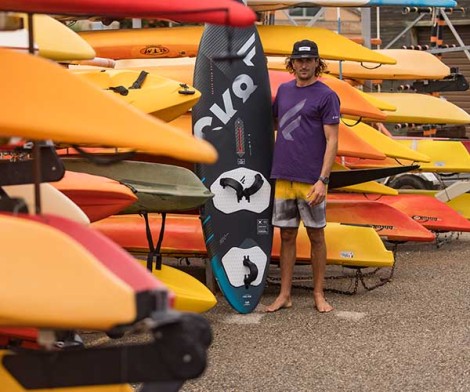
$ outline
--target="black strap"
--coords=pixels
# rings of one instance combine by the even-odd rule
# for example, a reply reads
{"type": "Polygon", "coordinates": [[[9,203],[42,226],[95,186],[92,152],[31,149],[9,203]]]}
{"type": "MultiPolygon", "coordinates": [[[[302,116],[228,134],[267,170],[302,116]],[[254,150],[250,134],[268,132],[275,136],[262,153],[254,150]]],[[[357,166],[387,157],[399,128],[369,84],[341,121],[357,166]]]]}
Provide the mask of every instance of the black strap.
{"type": "Polygon", "coordinates": [[[129,92],[127,88],[123,86],[118,86],[114,87],[109,87],[108,89],[123,96],[127,96],[129,92]]]}
{"type": "Polygon", "coordinates": [[[128,88],[131,89],[141,89],[141,88],[149,73],[145,71],[141,71],[139,75],[132,85],[128,88]]]}
{"type": "Polygon", "coordinates": [[[249,274],[245,275],[244,280],[245,288],[248,289],[251,283],[257,279],[258,275],[258,269],[255,263],[252,262],[249,258],[249,256],[244,256],[243,263],[243,265],[249,268],[249,274]]]}
{"type": "Polygon", "coordinates": [[[160,232],[158,241],[156,247],[154,247],[153,239],[148,217],[147,211],[141,211],[140,215],[144,217],[146,228],[146,233],[149,250],[147,257],[147,268],[151,273],[153,270],[153,261],[155,257],[156,263],[155,270],[161,270],[162,266],[162,256],[160,251],[164,235],[166,216],[165,212],[162,213],[162,220],[160,232]]]}
{"type": "Polygon", "coordinates": [[[256,174],[255,176],[255,180],[251,186],[247,188],[243,191],[244,195],[248,202],[250,202],[250,196],[254,194],[261,189],[262,185],[263,185],[264,181],[261,175],[260,174],[256,174]]]}
{"type": "Polygon", "coordinates": [[[225,189],[226,186],[228,186],[236,191],[237,197],[237,201],[240,202],[244,195],[244,190],[242,184],[241,184],[237,181],[231,178],[221,178],[220,181],[220,185],[225,189]]]}
{"type": "Polygon", "coordinates": [[[82,156],[93,163],[97,165],[105,166],[110,165],[126,160],[133,158],[136,152],[135,151],[123,152],[120,153],[118,152],[111,154],[105,154],[107,155],[100,154],[90,153],[84,150],[76,144],[71,146],[82,156]]]}

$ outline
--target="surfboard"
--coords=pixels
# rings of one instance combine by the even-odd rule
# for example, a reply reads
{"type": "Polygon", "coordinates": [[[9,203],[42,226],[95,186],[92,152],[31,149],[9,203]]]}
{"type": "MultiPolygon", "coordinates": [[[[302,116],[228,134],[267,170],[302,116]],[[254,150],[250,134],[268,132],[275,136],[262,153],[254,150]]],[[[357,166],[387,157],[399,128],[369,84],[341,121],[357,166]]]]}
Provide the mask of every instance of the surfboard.
{"type": "Polygon", "coordinates": [[[434,198],[422,195],[402,194],[391,196],[383,195],[379,196],[375,195],[359,194],[344,194],[336,193],[328,196],[331,200],[370,200],[385,203],[403,212],[429,230],[440,232],[456,231],[461,232],[466,232],[470,231],[470,222],[458,213],[444,203],[434,198]]]}
{"type": "Polygon", "coordinates": [[[213,165],[196,165],[196,173],[215,196],[201,210],[202,225],[213,272],[220,288],[230,305],[239,313],[248,313],[254,310],[258,304],[263,292],[268,269],[272,244],[272,230],[271,223],[273,190],[269,181],[274,140],[269,79],[262,45],[255,27],[231,30],[213,25],[206,25],[201,41],[195,67],[194,85],[203,95],[192,111],[194,134],[212,144],[219,153],[219,160],[213,165]],[[232,59],[216,58],[226,51],[229,35],[232,40],[232,59]],[[238,54],[238,58],[233,58],[233,54],[238,54]]]}
{"type": "MultiPolygon", "coordinates": [[[[373,228],[328,223],[325,229],[327,248],[327,263],[354,266],[390,266],[393,262],[393,254],[386,250],[382,241],[373,228]]],[[[168,214],[166,219],[165,236],[162,243],[162,253],[169,256],[184,256],[207,257],[208,253],[198,215],[180,214],[168,214]]],[[[116,215],[91,224],[93,228],[99,231],[124,248],[132,252],[141,253],[148,253],[148,243],[146,239],[144,219],[137,215],[116,215]]],[[[302,261],[310,260],[311,247],[305,228],[301,225],[297,242],[297,260],[302,261]]],[[[280,256],[280,232],[275,228],[271,258],[278,260],[280,256]]],[[[157,214],[149,214],[149,220],[152,232],[158,235],[161,227],[161,217],[157,214]]]]}
{"type": "MultiPolygon", "coordinates": [[[[173,308],[178,311],[202,313],[211,309],[216,305],[217,301],[213,293],[205,285],[195,278],[177,268],[162,264],[161,269],[154,269],[151,273],[175,294],[175,298],[173,308]]],[[[145,268],[147,260],[136,260],[145,268]]]]}
{"type": "MultiPolygon", "coordinates": [[[[130,29],[80,32],[80,36],[88,42],[94,49],[99,57],[118,59],[141,59],[183,57],[196,57],[203,31],[201,26],[179,27],[148,29],[130,29]]],[[[364,47],[341,35],[324,28],[316,27],[265,25],[258,25],[257,29],[266,55],[291,55],[292,46],[295,41],[302,39],[313,39],[317,44],[322,58],[333,60],[370,61],[376,63],[393,64],[397,61],[392,58],[364,47]]],[[[227,46],[222,49],[227,51],[227,46]]]]}
{"type": "Polygon", "coordinates": [[[71,1],[41,0],[3,0],[0,5],[0,11],[15,11],[31,13],[83,16],[100,16],[126,18],[150,18],[174,20],[185,22],[201,22],[237,26],[249,26],[255,22],[256,16],[253,11],[241,4],[227,0],[201,0],[197,2],[190,0],[180,0],[176,2],[168,0],[153,1],[141,0],[130,2],[126,0],[115,0],[111,2],[107,0],[83,0],[79,2],[71,1]]]}
{"type": "Polygon", "coordinates": [[[406,6],[429,7],[455,7],[457,3],[452,0],[318,0],[308,1],[286,0],[248,0],[248,5],[257,12],[280,10],[295,7],[353,7],[406,6]]]}
{"type": "Polygon", "coordinates": [[[173,80],[143,71],[121,70],[97,70],[93,71],[72,71],[74,74],[91,82],[100,88],[105,90],[110,94],[122,99],[133,106],[166,122],[171,121],[189,110],[200,98],[200,92],[189,86],[173,80]]]}
{"type": "Polygon", "coordinates": [[[0,229],[2,240],[2,257],[0,263],[4,278],[1,279],[0,298],[9,299],[0,301],[0,326],[7,326],[72,329],[108,330],[116,325],[125,324],[133,320],[136,315],[136,307],[134,291],[105,267],[88,251],[67,235],[47,225],[31,220],[0,214],[0,229]],[[24,270],[34,270],[35,274],[25,274],[24,270]],[[93,290],[84,290],[83,287],[93,287],[93,290]]]}
{"type": "Polygon", "coordinates": [[[49,61],[36,56],[0,49],[0,61],[3,65],[0,80],[2,87],[0,102],[3,114],[0,120],[1,133],[6,136],[20,136],[33,139],[51,139],[57,142],[81,144],[86,143],[100,145],[132,148],[157,154],[173,156],[183,160],[212,162],[216,160],[217,154],[213,147],[204,141],[191,137],[184,132],[140,111],[127,103],[100,90],[88,82],[79,78],[60,66],[49,61]]]}
{"type": "MultiPolygon", "coordinates": [[[[34,41],[37,47],[39,56],[57,61],[84,60],[94,58],[96,54],[92,47],[76,33],[65,25],[51,17],[47,15],[33,15],[33,22],[34,41]]],[[[27,53],[29,49],[28,34],[28,20],[26,14],[12,14],[19,16],[23,21],[24,29],[12,31],[0,32],[0,46],[22,51],[27,53]]]]}
{"type": "Polygon", "coordinates": [[[110,178],[120,182],[132,190],[138,200],[122,209],[119,213],[138,213],[142,211],[153,212],[184,211],[198,208],[214,196],[193,172],[185,168],[171,165],[133,161],[122,161],[112,165],[98,166],[84,159],[66,158],[63,161],[67,170],[86,173],[110,178]]]}
{"type": "MultiPolygon", "coordinates": [[[[366,100],[354,87],[343,81],[334,78],[320,77],[319,80],[327,85],[336,92],[340,100],[340,111],[343,116],[355,119],[368,119],[372,121],[384,121],[388,116],[366,100]]],[[[269,77],[271,88],[271,92],[273,100],[277,93],[279,86],[283,83],[293,80],[294,76],[287,72],[281,71],[269,70],[269,77]]]]}
{"type": "Polygon", "coordinates": [[[77,173],[67,170],[62,180],[50,184],[64,194],[80,207],[87,216],[91,222],[102,219],[106,217],[117,213],[131,205],[137,201],[137,197],[130,188],[111,179],[105,177],[81,173],[77,173]]]}
{"type": "MultiPolygon", "coordinates": [[[[84,225],[90,225],[90,220],[88,217],[79,206],[66,196],[51,185],[47,183],[40,183],[41,203],[41,213],[54,214],[77,222],[84,225]]],[[[23,185],[2,186],[2,189],[11,197],[16,197],[24,199],[30,213],[34,213],[35,207],[34,186],[31,184],[25,184],[23,185]]]]}
{"type": "Polygon", "coordinates": [[[429,242],[435,240],[435,235],[431,232],[402,212],[386,204],[378,202],[366,200],[362,201],[340,200],[328,200],[327,205],[327,221],[353,225],[366,226],[372,227],[376,230],[380,237],[388,241],[399,242],[415,241],[418,242],[429,242]]]}
{"type": "Polygon", "coordinates": [[[393,123],[407,123],[430,124],[466,124],[470,123],[470,115],[465,111],[456,105],[444,99],[425,94],[413,93],[369,93],[369,94],[394,105],[398,109],[394,112],[388,112],[386,122],[393,123]]]}
{"type": "MultiPolygon", "coordinates": [[[[344,78],[375,80],[388,80],[392,79],[401,80],[411,80],[422,79],[431,80],[442,79],[450,74],[450,68],[434,55],[424,51],[401,49],[378,49],[375,51],[395,59],[397,63],[392,65],[384,64],[379,66],[371,63],[360,63],[348,61],[341,62],[341,73],[344,78]]],[[[332,61],[326,61],[329,73],[336,75],[340,75],[340,63],[332,61]]]]}

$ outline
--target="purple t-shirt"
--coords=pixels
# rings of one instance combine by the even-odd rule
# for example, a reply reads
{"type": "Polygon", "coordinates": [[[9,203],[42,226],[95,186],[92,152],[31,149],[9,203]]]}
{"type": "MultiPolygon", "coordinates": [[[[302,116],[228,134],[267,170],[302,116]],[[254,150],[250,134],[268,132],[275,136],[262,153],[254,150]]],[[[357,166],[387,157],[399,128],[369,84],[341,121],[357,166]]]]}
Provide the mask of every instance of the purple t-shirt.
{"type": "Polygon", "coordinates": [[[273,107],[273,114],[278,120],[278,129],[274,152],[274,156],[271,174],[271,178],[288,180],[314,184],[320,175],[326,148],[326,141],[323,126],[325,124],[338,124],[340,117],[340,104],[339,99],[335,92],[319,80],[306,87],[297,87],[295,80],[280,85],[273,107]]]}

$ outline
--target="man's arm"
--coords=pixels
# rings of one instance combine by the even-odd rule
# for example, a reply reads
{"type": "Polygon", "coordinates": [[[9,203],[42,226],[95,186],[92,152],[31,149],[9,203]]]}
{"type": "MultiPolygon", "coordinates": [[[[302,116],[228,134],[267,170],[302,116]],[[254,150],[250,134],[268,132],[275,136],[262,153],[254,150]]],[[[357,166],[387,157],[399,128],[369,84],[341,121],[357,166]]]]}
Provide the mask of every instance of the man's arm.
{"type": "MultiPolygon", "coordinates": [[[[338,148],[338,136],[339,124],[326,124],[323,126],[326,140],[326,146],[321,173],[321,177],[329,177],[334,163],[335,161],[338,148]]],[[[307,195],[308,203],[312,205],[321,203],[325,199],[327,191],[327,186],[322,181],[318,180],[307,195]]]]}

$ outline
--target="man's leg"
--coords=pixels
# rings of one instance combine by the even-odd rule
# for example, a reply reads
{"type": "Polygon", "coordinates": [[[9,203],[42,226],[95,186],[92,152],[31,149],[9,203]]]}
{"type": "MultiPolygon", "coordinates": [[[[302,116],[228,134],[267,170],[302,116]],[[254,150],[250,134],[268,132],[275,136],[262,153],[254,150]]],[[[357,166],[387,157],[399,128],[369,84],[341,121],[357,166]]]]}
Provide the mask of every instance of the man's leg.
{"type": "Polygon", "coordinates": [[[280,257],[281,279],[281,286],[280,293],[274,302],[270,305],[266,307],[266,312],[274,312],[283,308],[288,308],[292,306],[291,295],[291,290],[293,273],[296,257],[296,239],[298,231],[298,228],[281,228],[281,244],[280,257]]]}
{"type": "Polygon", "coordinates": [[[324,234],[324,229],[319,229],[307,228],[307,232],[311,243],[311,260],[314,283],[314,296],[315,306],[319,312],[330,312],[333,308],[325,299],[323,286],[324,284],[326,265],[326,244],[324,234]]]}

